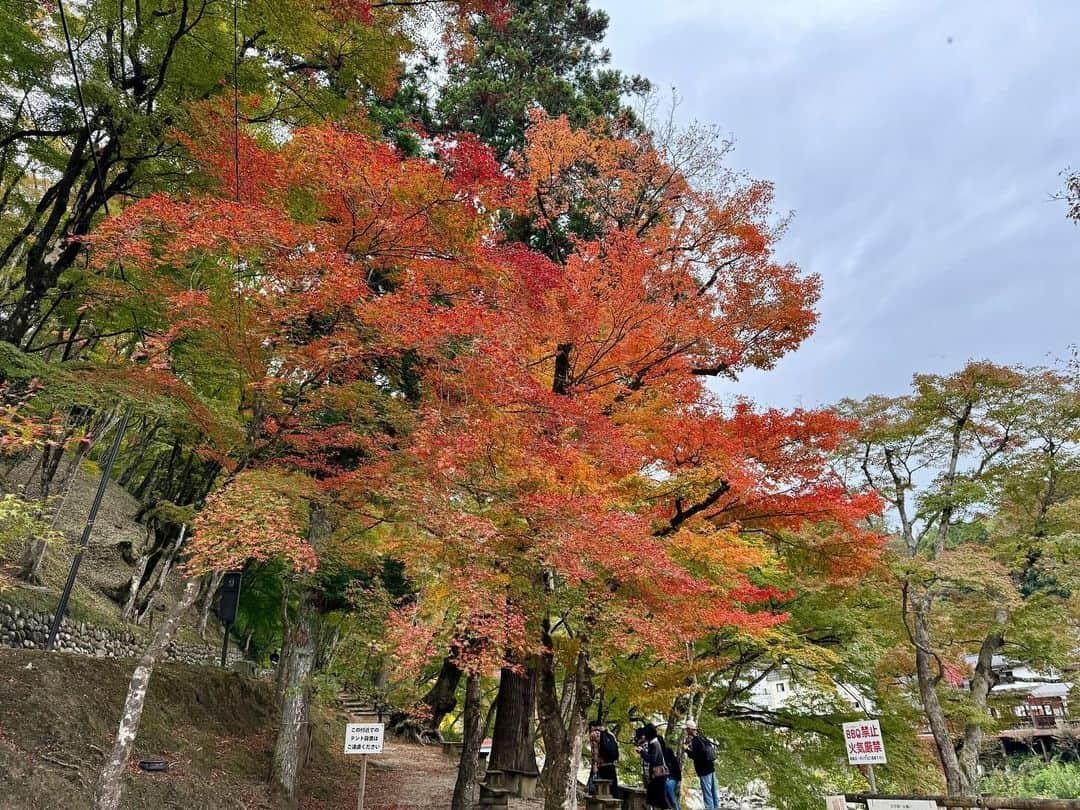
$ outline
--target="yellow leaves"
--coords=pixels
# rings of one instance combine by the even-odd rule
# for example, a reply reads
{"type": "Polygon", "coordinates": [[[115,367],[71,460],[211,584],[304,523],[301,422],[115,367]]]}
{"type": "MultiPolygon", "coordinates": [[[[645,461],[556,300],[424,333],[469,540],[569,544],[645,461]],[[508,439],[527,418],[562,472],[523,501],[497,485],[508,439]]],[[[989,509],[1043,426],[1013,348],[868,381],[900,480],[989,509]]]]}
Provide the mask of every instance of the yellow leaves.
{"type": "Polygon", "coordinates": [[[970,594],[991,600],[1004,607],[1013,607],[1019,602],[1020,596],[1007,568],[992,557],[984,547],[973,544],[963,544],[955,549],[946,551],[930,564],[931,577],[961,595],[970,594]]]}
{"type": "Polygon", "coordinates": [[[775,559],[759,540],[740,534],[736,526],[717,529],[706,523],[682,529],[670,538],[669,552],[673,558],[713,581],[731,586],[740,576],[741,572],[770,565],[775,559]]]}
{"type": "Polygon", "coordinates": [[[986,600],[1006,608],[1016,607],[1021,598],[1008,567],[995,558],[991,549],[977,543],[963,543],[955,548],[944,551],[934,559],[923,557],[914,558],[893,556],[890,561],[893,571],[901,580],[916,584],[922,588],[935,593],[948,595],[952,600],[986,600]]]}

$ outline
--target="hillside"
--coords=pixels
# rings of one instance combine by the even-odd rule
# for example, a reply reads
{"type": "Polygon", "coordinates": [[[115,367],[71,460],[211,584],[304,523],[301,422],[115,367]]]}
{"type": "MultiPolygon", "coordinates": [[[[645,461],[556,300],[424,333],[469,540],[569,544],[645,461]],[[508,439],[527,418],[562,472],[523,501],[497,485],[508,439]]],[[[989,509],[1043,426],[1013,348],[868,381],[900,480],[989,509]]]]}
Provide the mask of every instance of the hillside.
{"type": "MultiPolygon", "coordinates": [[[[274,738],[275,711],[272,684],[208,668],[165,663],[154,673],[133,759],[158,758],[170,761],[168,774],[149,774],[130,767],[122,807],[126,810],[235,810],[275,810],[279,806],[268,798],[265,785],[274,738]]],[[[90,807],[89,794],[116,726],[133,662],[43,652],[0,650],[0,810],[83,810],[90,807]]],[[[449,807],[457,765],[436,746],[420,746],[388,740],[385,754],[370,759],[365,810],[444,810],[449,807]]],[[[300,807],[306,810],[333,810],[355,806],[359,763],[340,752],[346,717],[323,706],[316,714],[312,747],[302,779],[300,807]]],[[[513,810],[535,810],[535,803],[516,800],[513,810]]]]}
{"type": "MultiPolygon", "coordinates": [[[[136,520],[140,503],[119,485],[109,483],[70,601],[67,615],[72,620],[112,629],[120,629],[120,606],[104,593],[130,580],[132,568],[121,554],[121,544],[141,539],[145,528],[136,520]]],[[[28,586],[12,577],[22,550],[16,543],[0,559],[0,565],[9,575],[6,585],[0,592],[0,601],[28,611],[51,612],[55,609],[98,485],[100,470],[96,464],[85,460],[60,502],[56,525],[65,537],[65,545],[49,547],[42,570],[44,585],[28,586]]],[[[28,497],[34,497],[32,461],[0,473],[0,492],[21,492],[28,497]]],[[[203,644],[196,630],[200,613],[197,609],[188,612],[176,639],[186,644],[203,644]]],[[[155,603],[159,615],[178,597],[181,579],[175,572],[155,603]]],[[[221,649],[220,625],[212,617],[207,628],[205,645],[209,651],[221,649]]],[[[127,624],[123,629],[143,638],[148,629],[127,624]]]]}
{"type": "MultiPolygon", "coordinates": [[[[135,758],[162,758],[171,762],[168,774],[147,774],[131,768],[123,808],[272,808],[264,789],[273,741],[274,708],[272,682],[247,679],[210,668],[165,664],[154,673],[135,751],[135,758]]],[[[115,730],[133,662],[33,651],[0,650],[0,784],[0,809],[13,810],[90,807],[89,794],[115,730]]],[[[336,808],[348,806],[349,765],[334,749],[328,723],[320,717],[305,779],[303,808],[336,808]]]]}

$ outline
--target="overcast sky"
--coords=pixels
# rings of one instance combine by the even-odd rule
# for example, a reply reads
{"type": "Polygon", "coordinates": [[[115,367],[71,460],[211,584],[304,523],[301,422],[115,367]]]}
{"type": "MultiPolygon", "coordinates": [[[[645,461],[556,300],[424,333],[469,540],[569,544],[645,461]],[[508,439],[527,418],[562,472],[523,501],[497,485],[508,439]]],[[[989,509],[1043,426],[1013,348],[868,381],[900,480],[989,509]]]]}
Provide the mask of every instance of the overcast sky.
{"type": "Polygon", "coordinates": [[[1043,363],[1080,341],[1080,229],[1064,218],[1064,205],[1048,198],[1062,187],[1061,169],[1080,165],[1080,0],[593,0],[612,17],[608,40],[617,68],[649,77],[660,88],[676,87],[683,99],[681,117],[717,124],[737,140],[732,164],[776,185],[778,209],[796,214],[778,255],[822,276],[821,321],[816,335],[769,373],[746,375],[736,388],[763,404],[808,407],[871,393],[900,393],[916,371],[949,371],[973,357],[1007,363],[1043,363]]]}

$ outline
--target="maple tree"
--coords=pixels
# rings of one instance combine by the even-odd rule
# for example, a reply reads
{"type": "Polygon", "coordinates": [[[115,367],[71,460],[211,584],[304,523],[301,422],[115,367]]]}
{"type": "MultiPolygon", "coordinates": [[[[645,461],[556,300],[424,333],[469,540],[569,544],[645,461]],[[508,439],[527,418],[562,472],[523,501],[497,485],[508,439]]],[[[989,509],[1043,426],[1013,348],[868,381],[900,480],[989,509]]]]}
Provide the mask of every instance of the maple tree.
{"type": "Polygon", "coordinates": [[[1075,623],[1076,609],[1066,562],[1070,553],[1068,505],[1075,500],[1077,460],[1074,450],[1080,419],[1075,370],[1008,367],[975,361],[950,375],[915,375],[910,395],[842,402],[840,409],[863,423],[844,455],[851,480],[873,486],[890,507],[890,530],[895,538],[887,558],[899,596],[899,605],[915,670],[918,694],[951,795],[970,795],[977,792],[979,754],[986,729],[992,725],[987,698],[996,681],[993,657],[1009,652],[1027,662],[1058,662],[1071,653],[1069,636],[1055,631],[1075,623]],[[968,652],[977,654],[972,666],[963,659],[968,652]],[[965,694],[951,687],[966,680],[965,694]]]}
{"type": "MultiPolygon", "coordinates": [[[[707,377],[751,366],[768,367],[812,329],[817,282],[770,260],[767,185],[753,184],[698,190],[643,135],[614,138],[601,130],[574,131],[564,119],[537,119],[518,167],[518,199],[541,229],[553,231],[571,202],[591,220],[592,240],[559,234],[558,262],[514,244],[499,247],[502,261],[516,270],[509,290],[491,308],[498,343],[460,356],[461,374],[431,379],[410,451],[424,473],[408,485],[423,533],[392,549],[420,579],[465,616],[504,603],[505,626],[514,628],[502,683],[533,678],[544,745],[547,807],[569,807],[574,801],[573,772],[592,695],[591,669],[604,649],[668,659],[681,653],[685,640],[725,628],[763,630],[783,621],[783,613],[758,609],[781,595],[775,587],[755,584],[752,574],[775,558],[769,540],[809,523],[835,525],[819,542],[835,544],[837,565],[858,572],[871,560],[876,543],[854,525],[878,506],[874,496],[849,495],[827,467],[828,454],[853,426],[828,413],[756,413],[746,404],[726,409],[708,392],[707,377]],[[565,721],[556,686],[558,667],[568,674],[573,710],[565,721]]],[[[496,767],[501,738],[498,711],[491,767],[496,767]]]]}
{"type": "Polygon", "coordinates": [[[58,341],[75,341],[74,348],[93,338],[78,318],[83,291],[80,240],[111,207],[114,213],[126,198],[181,189],[189,178],[175,171],[173,129],[186,127],[189,103],[230,93],[234,85],[265,100],[255,115],[284,127],[351,113],[357,96],[391,93],[404,51],[409,50],[409,8],[387,8],[370,20],[323,3],[294,0],[237,3],[235,31],[231,4],[200,0],[130,4],[101,0],[69,6],[62,22],[59,7],[18,0],[0,9],[3,57],[0,61],[0,83],[6,89],[0,104],[0,277],[0,339],[40,352],[58,341]],[[63,21],[73,41],[73,57],[66,49],[63,21]]]}
{"type": "Polygon", "coordinates": [[[363,134],[329,125],[297,129],[284,145],[264,144],[250,132],[239,133],[240,174],[229,135],[216,125],[223,113],[211,102],[186,144],[211,188],[184,198],[154,195],[102,224],[88,240],[98,273],[87,320],[138,317],[140,367],[124,369],[127,385],[166,391],[187,401],[204,436],[199,452],[218,461],[227,478],[196,521],[189,570],[198,572],[270,557],[289,561],[298,573],[299,610],[285,646],[283,664],[292,685],[285,693],[275,774],[280,788],[290,796],[295,788],[298,738],[311,686],[304,683],[310,671],[320,603],[319,556],[349,560],[349,537],[360,542],[373,519],[371,498],[391,473],[390,452],[408,428],[402,415],[417,374],[454,373],[449,350],[472,334],[486,310],[484,291],[496,268],[487,257],[492,221],[482,212],[508,201],[511,188],[487,154],[466,138],[443,147],[444,162],[405,158],[363,134]]]}
{"type": "MultiPolygon", "coordinates": [[[[373,513],[372,493],[420,532],[386,537],[386,549],[473,634],[498,640],[458,657],[467,672],[528,659],[535,668],[551,808],[572,802],[571,773],[591,697],[590,656],[604,647],[669,657],[685,639],[723,628],[766,629],[784,616],[758,607],[780,594],[752,577],[772,556],[767,538],[810,522],[837,524],[822,543],[843,537],[850,566],[860,566],[872,544],[852,545],[852,523],[874,507],[873,498],[847,495],[828,474],[824,456],[849,426],[827,413],[757,413],[744,404],[727,410],[709,394],[705,379],[749,366],[768,367],[812,329],[817,281],[770,259],[767,185],[739,183],[698,191],[645,136],[573,131],[563,119],[539,119],[513,176],[501,170],[490,152],[467,135],[435,144],[438,161],[406,157],[362,134],[328,125],[298,129],[280,146],[240,132],[239,163],[212,103],[186,143],[212,188],[183,198],[149,197],[104,223],[89,240],[98,274],[88,320],[138,312],[143,366],[126,372],[133,381],[183,394],[205,421],[203,453],[217,459],[229,478],[197,521],[192,563],[197,571],[273,555],[306,572],[365,537],[362,515],[373,513]],[[535,217],[539,230],[553,230],[572,197],[597,238],[560,237],[559,262],[501,238],[492,211],[535,217]],[[558,665],[575,672],[572,720],[564,724],[554,684],[558,665]]],[[[317,575],[305,574],[283,661],[289,680],[275,761],[281,789],[291,794],[320,600],[317,575]]]]}

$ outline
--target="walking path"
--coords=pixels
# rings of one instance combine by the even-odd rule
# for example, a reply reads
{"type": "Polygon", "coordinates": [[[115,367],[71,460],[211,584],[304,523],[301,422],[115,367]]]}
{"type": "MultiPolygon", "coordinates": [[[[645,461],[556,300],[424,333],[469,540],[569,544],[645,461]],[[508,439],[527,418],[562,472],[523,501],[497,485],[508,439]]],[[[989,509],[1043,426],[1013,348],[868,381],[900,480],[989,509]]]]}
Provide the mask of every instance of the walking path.
{"type": "MultiPolygon", "coordinates": [[[[365,810],[449,810],[457,773],[457,762],[455,758],[443,754],[440,746],[404,743],[388,737],[382,754],[373,756],[369,760],[365,810]]],[[[537,810],[542,807],[542,801],[514,799],[510,803],[511,810],[537,810]]]]}

